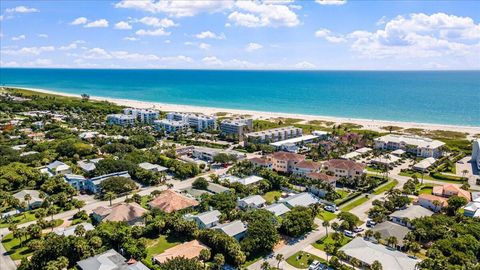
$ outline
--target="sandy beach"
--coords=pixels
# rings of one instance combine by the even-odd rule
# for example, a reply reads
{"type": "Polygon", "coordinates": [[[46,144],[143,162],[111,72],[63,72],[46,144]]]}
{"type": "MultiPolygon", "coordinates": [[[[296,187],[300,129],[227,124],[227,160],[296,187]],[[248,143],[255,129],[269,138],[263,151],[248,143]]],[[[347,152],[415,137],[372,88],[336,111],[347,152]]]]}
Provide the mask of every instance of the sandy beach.
{"type": "MultiPolygon", "coordinates": [[[[153,109],[164,111],[191,112],[211,115],[222,112],[231,115],[248,115],[254,119],[290,118],[303,119],[302,123],[315,120],[333,122],[337,124],[348,123],[357,124],[363,126],[362,129],[385,132],[386,130],[381,127],[394,126],[406,129],[440,130],[468,133],[468,139],[475,135],[480,134],[480,127],[435,124],[408,122],[351,118],[347,118],[324,116],[289,113],[270,112],[234,109],[197,106],[152,102],[92,96],[90,96],[90,100],[104,101],[108,101],[122,106],[153,109]]],[[[44,93],[72,97],[81,97],[76,94],[71,94],[42,89],[20,87],[23,89],[44,93]]],[[[19,87],[11,87],[14,88],[21,88],[19,87]]]]}

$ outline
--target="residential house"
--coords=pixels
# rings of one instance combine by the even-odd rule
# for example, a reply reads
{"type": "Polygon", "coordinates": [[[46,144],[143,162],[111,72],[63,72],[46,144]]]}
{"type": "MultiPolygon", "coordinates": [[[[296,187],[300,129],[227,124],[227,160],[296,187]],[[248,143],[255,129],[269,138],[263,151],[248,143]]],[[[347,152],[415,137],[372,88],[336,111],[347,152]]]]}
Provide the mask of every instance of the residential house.
{"type": "Polygon", "coordinates": [[[428,157],[413,165],[413,169],[417,171],[426,171],[432,166],[436,163],[436,159],[432,157],[428,157]]]}
{"type": "Polygon", "coordinates": [[[434,186],[432,192],[433,195],[439,196],[448,197],[456,195],[456,196],[463,197],[469,202],[471,198],[470,192],[462,189],[456,185],[454,184],[446,184],[442,186],[434,186]]]}
{"type": "Polygon", "coordinates": [[[60,161],[54,161],[46,166],[46,167],[40,170],[42,171],[40,172],[49,174],[50,176],[57,175],[71,174],[72,172],[71,167],[66,164],[60,161]]]}
{"type": "Polygon", "coordinates": [[[148,212],[138,204],[133,202],[134,203],[118,203],[111,206],[102,206],[95,208],[92,212],[92,216],[94,220],[98,222],[105,221],[121,221],[126,222],[131,225],[143,223],[143,215],[148,212]]]}
{"type": "Polygon", "coordinates": [[[75,230],[78,226],[82,225],[85,230],[86,231],[90,231],[94,229],[94,227],[91,223],[85,222],[71,226],[67,227],[58,227],[53,230],[53,233],[63,236],[70,236],[75,235],[75,230]]]}
{"type": "Polygon", "coordinates": [[[237,159],[243,159],[245,155],[242,153],[237,151],[231,150],[225,150],[212,148],[204,147],[195,147],[192,153],[192,156],[201,160],[203,160],[209,162],[213,162],[215,157],[219,154],[222,153],[230,155],[234,155],[237,159]]]}
{"type": "Polygon", "coordinates": [[[276,203],[264,207],[264,209],[272,213],[276,216],[278,217],[282,217],[285,214],[291,210],[284,204],[282,203],[276,203]]]}
{"type": "Polygon", "coordinates": [[[280,200],[279,199],[279,203],[283,203],[287,206],[291,208],[297,206],[302,206],[307,207],[311,205],[315,204],[319,202],[317,198],[313,195],[312,194],[307,192],[302,192],[304,193],[299,193],[280,200]]]}
{"type": "Polygon", "coordinates": [[[296,164],[301,161],[305,160],[305,157],[303,155],[280,151],[282,152],[276,152],[272,154],[267,157],[268,159],[272,164],[272,169],[278,172],[289,173],[293,172],[296,164]]]}
{"type": "Polygon", "coordinates": [[[247,229],[247,225],[241,221],[240,220],[236,220],[228,223],[218,225],[212,228],[213,229],[221,231],[226,234],[238,240],[239,241],[243,239],[246,233],[247,229]]]}
{"type": "Polygon", "coordinates": [[[153,257],[154,261],[159,264],[163,263],[173,258],[182,257],[187,259],[191,259],[196,258],[200,256],[201,251],[205,250],[209,250],[210,248],[204,245],[197,240],[194,240],[177,245],[166,250],[160,254],[153,257]]]}
{"type": "Polygon", "coordinates": [[[205,212],[194,215],[188,215],[185,217],[189,220],[194,220],[197,224],[200,229],[212,228],[213,227],[218,225],[219,223],[220,218],[221,214],[218,210],[213,210],[205,212]]]}
{"type": "Polygon", "coordinates": [[[384,221],[384,222],[377,224],[372,230],[374,233],[379,232],[380,234],[382,239],[386,240],[390,237],[395,237],[398,241],[396,245],[397,248],[402,249],[404,246],[404,242],[403,240],[407,234],[410,230],[406,227],[390,221],[384,221]]]}
{"type": "Polygon", "coordinates": [[[65,174],[64,176],[64,180],[73,187],[77,190],[87,190],[87,180],[84,176],[80,175],[72,174],[65,174]]]}
{"type": "Polygon", "coordinates": [[[480,200],[476,201],[469,202],[463,209],[464,211],[464,216],[469,217],[476,217],[480,218],[480,200]]]}
{"type": "Polygon", "coordinates": [[[264,198],[262,196],[258,195],[253,195],[240,199],[238,199],[237,203],[238,207],[245,210],[248,209],[257,209],[262,207],[265,206],[266,202],[264,198]]]}
{"type": "Polygon", "coordinates": [[[33,209],[37,208],[41,206],[44,200],[41,197],[40,199],[40,195],[39,191],[35,190],[23,190],[13,194],[13,197],[19,200],[19,202],[25,202],[27,206],[27,208],[32,209],[33,209]],[[29,201],[25,200],[25,195],[29,195],[31,198],[29,201]]]}
{"type": "Polygon", "coordinates": [[[149,171],[156,172],[164,172],[168,170],[168,168],[161,166],[157,164],[153,164],[148,162],[145,162],[138,164],[139,167],[149,171]]]}
{"type": "Polygon", "coordinates": [[[417,204],[429,209],[435,212],[437,212],[444,208],[448,206],[448,203],[446,198],[429,194],[420,194],[417,200],[417,204]]]}
{"type": "Polygon", "coordinates": [[[412,226],[413,225],[409,222],[412,220],[418,218],[427,217],[433,215],[434,213],[430,210],[419,205],[413,205],[409,207],[404,209],[398,210],[394,212],[389,215],[391,221],[400,225],[405,226],[411,228],[412,226]]]}
{"type": "Polygon", "coordinates": [[[308,191],[319,197],[323,197],[325,196],[327,191],[325,188],[325,184],[328,184],[334,188],[336,185],[336,177],[328,175],[328,174],[320,172],[311,172],[313,173],[308,173],[306,176],[307,179],[311,180],[312,184],[308,186],[308,191]]]}
{"type": "Polygon", "coordinates": [[[336,177],[337,180],[343,177],[352,180],[361,178],[365,173],[365,169],[366,165],[362,163],[355,162],[350,160],[338,159],[333,159],[327,161],[323,163],[324,170],[336,177]]]}
{"type": "Polygon", "coordinates": [[[127,171],[123,171],[121,172],[117,172],[103,175],[91,178],[86,181],[86,189],[94,193],[102,192],[101,191],[101,186],[100,184],[104,181],[110,178],[115,177],[131,178],[128,172],[127,171]]]}
{"type": "Polygon", "coordinates": [[[149,203],[150,207],[159,209],[166,213],[170,213],[188,208],[196,206],[199,204],[196,200],[189,198],[178,193],[170,189],[167,189],[151,201],[149,203]]]}
{"type": "Polygon", "coordinates": [[[416,156],[427,158],[428,157],[432,157],[437,158],[443,155],[442,147],[446,144],[440,141],[422,137],[417,136],[388,134],[384,136],[374,139],[375,148],[382,150],[394,150],[401,149],[416,156]]]}
{"type": "Polygon", "coordinates": [[[400,158],[394,155],[388,154],[386,154],[386,155],[373,158],[370,161],[371,164],[375,165],[384,166],[389,166],[387,167],[392,168],[396,165],[394,164],[400,160],[400,158]]]}
{"type": "Polygon", "coordinates": [[[253,185],[263,180],[263,178],[259,176],[253,175],[243,178],[241,178],[233,176],[222,178],[224,179],[230,183],[239,183],[243,185],[253,185]]]}
{"type": "Polygon", "coordinates": [[[90,173],[94,171],[96,168],[96,164],[100,161],[104,159],[102,158],[97,158],[93,159],[83,160],[77,162],[77,166],[79,166],[82,171],[86,173],[90,173]]]}
{"type": "Polygon", "coordinates": [[[150,270],[142,262],[138,262],[132,259],[128,261],[120,254],[111,248],[110,250],[86,259],[77,262],[77,266],[82,270],[150,270]]]}
{"type": "Polygon", "coordinates": [[[268,169],[272,169],[272,162],[265,158],[261,158],[255,157],[247,160],[255,166],[268,169]]]}

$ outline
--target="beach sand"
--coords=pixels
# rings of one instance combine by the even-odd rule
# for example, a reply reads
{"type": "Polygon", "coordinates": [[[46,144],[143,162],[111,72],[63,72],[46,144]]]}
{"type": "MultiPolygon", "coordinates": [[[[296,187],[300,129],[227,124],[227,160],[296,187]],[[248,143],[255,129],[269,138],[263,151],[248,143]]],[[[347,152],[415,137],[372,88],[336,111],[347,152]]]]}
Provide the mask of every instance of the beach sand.
{"type": "MultiPolygon", "coordinates": [[[[261,119],[265,120],[275,118],[289,118],[302,119],[302,123],[306,123],[313,120],[322,121],[333,122],[337,124],[346,123],[361,125],[363,129],[384,132],[387,130],[381,127],[391,126],[400,127],[404,129],[420,129],[428,131],[438,130],[453,131],[467,133],[469,139],[476,135],[480,134],[480,127],[435,124],[394,121],[367,119],[347,118],[301,114],[257,111],[196,106],[140,101],[124,99],[110,98],[94,96],[90,96],[90,100],[104,101],[108,101],[118,105],[137,108],[143,108],[154,109],[164,111],[189,112],[200,113],[208,115],[212,115],[218,113],[227,113],[230,115],[248,115],[254,119],[261,119]]],[[[20,87],[23,89],[50,94],[80,98],[80,94],[71,94],[42,89],[20,87]]],[[[11,87],[14,88],[21,88],[19,87],[11,87]]]]}

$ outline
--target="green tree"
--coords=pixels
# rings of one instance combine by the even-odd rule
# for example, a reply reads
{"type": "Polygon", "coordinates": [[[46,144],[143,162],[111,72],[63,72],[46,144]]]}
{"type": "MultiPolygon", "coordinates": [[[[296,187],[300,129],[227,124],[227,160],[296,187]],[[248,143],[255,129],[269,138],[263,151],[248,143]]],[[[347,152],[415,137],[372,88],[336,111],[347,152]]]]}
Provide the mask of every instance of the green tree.
{"type": "Polygon", "coordinates": [[[192,182],[192,187],[196,189],[205,190],[206,190],[208,186],[208,182],[205,178],[201,177],[195,179],[193,183],[192,182]]]}
{"type": "Polygon", "coordinates": [[[383,268],[382,264],[377,260],[375,260],[370,267],[371,270],[382,270],[383,268]]]}
{"type": "Polygon", "coordinates": [[[281,225],[281,230],[286,234],[293,237],[298,237],[308,232],[312,229],[314,223],[314,219],[312,216],[311,209],[306,207],[299,206],[293,207],[290,211],[286,213],[281,225]]]}
{"type": "Polygon", "coordinates": [[[109,200],[110,204],[111,207],[112,205],[112,200],[116,198],[116,194],[112,192],[108,192],[104,195],[105,197],[105,199],[109,200]]]}
{"type": "Polygon", "coordinates": [[[121,194],[129,192],[136,189],[137,187],[136,183],[132,180],[130,178],[122,177],[111,177],[101,182],[100,185],[102,192],[109,193],[107,192],[112,192],[116,194],[121,194]]]}
{"type": "Polygon", "coordinates": [[[449,215],[455,215],[456,211],[461,207],[465,206],[468,202],[466,198],[454,195],[454,196],[449,197],[447,203],[448,201],[448,204],[447,211],[449,215]]]}
{"type": "Polygon", "coordinates": [[[245,238],[241,241],[241,245],[247,256],[248,257],[269,252],[271,252],[274,246],[278,241],[280,237],[277,230],[275,220],[275,216],[270,212],[266,210],[262,209],[256,209],[246,214],[245,219],[248,223],[247,231],[245,238]]]}

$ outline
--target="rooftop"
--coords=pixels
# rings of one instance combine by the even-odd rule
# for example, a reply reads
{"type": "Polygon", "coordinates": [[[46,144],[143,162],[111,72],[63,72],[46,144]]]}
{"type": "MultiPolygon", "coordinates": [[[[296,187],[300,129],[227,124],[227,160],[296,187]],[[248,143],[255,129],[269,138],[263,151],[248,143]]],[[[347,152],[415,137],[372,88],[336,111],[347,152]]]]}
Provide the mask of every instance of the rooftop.
{"type": "Polygon", "coordinates": [[[214,227],[212,228],[218,230],[219,230],[230,236],[234,237],[235,236],[246,231],[247,230],[247,226],[241,221],[240,220],[236,220],[229,223],[221,224],[214,227]]]}
{"type": "Polygon", "coordinates": [[[137,219],[143,216],[147,211],[138,204],[136,203],[118,203],[108,207],[101,206],[94,209],[92,212],[98,215],[103,217],[103,220],[108,221],[124,221],[129,222],[137,219]]]}
{"type": "Polygon", "coordinates": [[[389,215],[392,217],[401,218],[407,218],[411,220],[417,218],[419,218],[433,215],[433,212],[421,206],[417,205],[413,205],[405,209],[399,210],[398,210],[389,215]]]}
{"type": "Polygon", "coordinates": [[[304,136],[293,138],[276,142],[272,143],[269,144],[273,146],[279,147],[285,144],[291,143],[295,144],[300,143],[305,141],[309,141],[317,138],[320,136],[312,135],[304,135],[304,136]]]}
{"type": "Polygon", "coordinates": [[[384,136],[374,139],[376,141],[380,141],[386,143],[390,143],[388,142],[395,143],[409,145],[414,145],[414,146],[422,148],[435,149],[439,147],[444,145],[445,143],[442,142],[437,140],[433,140],[431,139],[418,136],[397,135],[391,134],[389,134],[384,136]]]}
{"type": "Polygon", "coordinates": [[[162,253],[153,257],[157,262],[162,263],[172,258],[179,257],[184,257],[188,259],[191,259],[199,256],[201,251],[209,248],[201,243],[197,240],[191,240],[193,241],[183,243],[179,245],[173,247],[166,250],[162,253]]]}
{"type": "Polygon", "coordinates": [[[265,207],[264,209],[271,212],[276,216],[281,216],[286,213],[290,211],[290,209],[282,203],[277,203],[265,207]]]}
{"type": "Polygon", "coordinates": [[[299,206],[303,206],[307,207],[318,202],[317,198],[316,198],[311,194],[307,192],[302,192],[304,193],[299,193],[288,197],[279,201],[287,204],[292,207],[299,206]]]}
{"type": "Polygon", "coordinates": [[[365,169],[366,165],[362,163],[355,162],[350,160],[340,159],[332,159],[325,162],[324,165],[328,167],[331,167],[339,169],[348,170],[354,169],[355,170],[362,171],[365,169]]]}
{"type": "Polygon", "coordinates": [[[389,221],[385,221],[376,225],[372,230],[374,232],[379,232],[381,235],[383,239],[387,239],[389,237],[393,236],[397,238],[399,246],[403,246],[403,240],[407,234],[410,230],[406,227],[400,225],[389,221]]]}
{"type": "Polygon", "coordinates": [[[78,267],[83,270],[150,270],[143,263],[134,261],[136,262],[130,263],[132,262],[127,263],[125,258],[120,254],[111,248],[110,250],[92,257],[77,262],[78,267]]]}
{"type": "Polygon", "coordinates": [[[169,213],[190,207],[200,204],[195,200],[182,195],[170,189],[164,191],[150,202],[148,203],[152,207],[157,208],[167,213],[169,213]]]}
{"type": "Polygon", "coordinates": [[[262,196],[258,195],[253,195],[240,199],[239,201],[250,205],[251,204],[256,205],[260,205],[266,203],[265,199],[262,196]]]}

